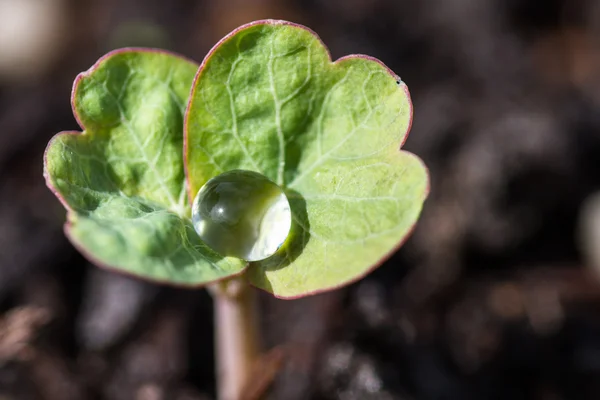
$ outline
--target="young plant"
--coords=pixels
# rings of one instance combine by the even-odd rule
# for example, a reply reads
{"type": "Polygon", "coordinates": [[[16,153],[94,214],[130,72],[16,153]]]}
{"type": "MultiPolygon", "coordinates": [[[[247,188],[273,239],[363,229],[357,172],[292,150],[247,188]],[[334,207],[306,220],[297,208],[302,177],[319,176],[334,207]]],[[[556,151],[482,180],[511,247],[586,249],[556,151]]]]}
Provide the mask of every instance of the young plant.
{"type": "Polygon", "coordinates": [[[264,20],[241,26],[218,42],[200,65],[169,52],[149,49],[123,49],[111,52],[74,80],[71,106],[83,132],[61,132],[50,141],[45,154],[44,173],[48,186],[68,210],[65,232],[74,246],[96,265],[149,280],[189,287],[209,286],[215,302],[219,396],[223,400],[239,399],[258,352],[252,285],[283,299],[293,299],[337,288],[360,279],[398,249],[415,225],[429,189],[427,170],[419,158],[400,149],[408,134],[412,118],[412,106],[406,84],[380,61],[364,55],[347,56],[332,62],[329,52],[316,34],[307,28],[284,21],[264,20]],[[274,255],[251,262],[233,256],[227,249],[240,245],[249,233],[235,230],[218,253],[200,238],[192,222],[191,205],[200,189],[211,179],[236,170],[254,171],[279,186],[290,204],[291,231],[274,255]]]}

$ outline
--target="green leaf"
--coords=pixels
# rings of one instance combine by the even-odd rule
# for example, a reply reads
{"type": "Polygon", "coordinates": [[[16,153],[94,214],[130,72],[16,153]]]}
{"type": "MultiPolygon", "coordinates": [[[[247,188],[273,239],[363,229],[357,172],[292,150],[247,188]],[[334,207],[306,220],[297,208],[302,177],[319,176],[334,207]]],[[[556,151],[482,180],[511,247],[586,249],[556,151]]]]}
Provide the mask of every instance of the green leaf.
{"type": "Polygon", "coordinates": [[[292,233],[279,253],[265,261],[252,263],[248,272],[251,283],[282,298],[293,298],[331,289],[359,279],[393,253],[407,237],[418,218],[429,188],[427,169],[417,157],[399,149],[409,132],[412,116],[412,107],[406,85],[378,60],[365,56],[349,56],[332,62],[327,49],[316,35],[307,28],[286,22],[267,20],[249,24],[239,28],[226,37],[207,55],[196,76],[185,119],[186,165],[190,198],[210,178],[228,170],[243,169],[259,172],[281,185],[288,195],[294,216],[292,233]]]}
{"type": "Polygon", "coordinates": [[[183,114],[194,74],[198,66],[192,62],[168,53],[141,49],[125,49],[110,53],[98,61],[90,70],[79,75],[74,84],[72,102],[74,113],[84,132],[62,132],[51,139],[45,154],[44,173],[47,183],[68,210],[68,220],[65,230],[72,243],[94,263],[123,272],[153,280],[185,285],[198,285],[238,274],[247,266],[240,260],[221,257],[206,247],[199,239],[190,222],[190,208],[185,189],[182,148],[183,142],[183,114]]]}

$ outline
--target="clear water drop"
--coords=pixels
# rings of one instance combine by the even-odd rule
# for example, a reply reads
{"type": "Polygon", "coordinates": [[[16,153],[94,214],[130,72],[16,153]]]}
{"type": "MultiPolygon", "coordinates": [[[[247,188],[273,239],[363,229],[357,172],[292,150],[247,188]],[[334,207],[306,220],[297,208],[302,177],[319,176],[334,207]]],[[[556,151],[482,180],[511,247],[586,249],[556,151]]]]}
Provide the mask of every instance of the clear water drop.
{"type": "Polygon", "coordinates": [[[209,180],[198,192],[192,206],[192,222],[197,233],[206,244],[222,256],[231,256],[250,261],[258,261],[269,257],[275,253],[285,241],[290,231],[292,217],[288,199],[280,187],[259,173],[241,170],[234,170],[219,175],[209,180]]]}

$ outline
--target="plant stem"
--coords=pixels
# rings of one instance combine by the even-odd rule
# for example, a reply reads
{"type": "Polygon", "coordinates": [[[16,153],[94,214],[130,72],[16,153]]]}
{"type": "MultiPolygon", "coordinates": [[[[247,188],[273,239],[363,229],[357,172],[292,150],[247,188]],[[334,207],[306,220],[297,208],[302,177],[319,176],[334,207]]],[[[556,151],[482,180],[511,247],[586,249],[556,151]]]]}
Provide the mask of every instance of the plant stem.
{"type": "Polygon", "coordinates": [[[217,395],[217,400],[241,400],[244,388],[248,382],[251,372],[260,352],[259,345],[257,303],[256,292],[245,280],[243,276],[213,285],[210,290],[213,295],[216,351],[217,395]]]}

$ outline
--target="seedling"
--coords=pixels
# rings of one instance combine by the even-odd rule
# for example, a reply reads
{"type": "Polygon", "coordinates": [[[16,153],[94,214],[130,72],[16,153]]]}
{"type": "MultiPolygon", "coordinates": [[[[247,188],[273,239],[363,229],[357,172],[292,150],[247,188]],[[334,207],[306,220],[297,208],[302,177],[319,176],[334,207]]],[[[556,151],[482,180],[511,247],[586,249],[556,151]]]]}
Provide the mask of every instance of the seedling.
{"type": "Polygon", "coordinates": [[[110,52],[75,80],[71,101],[74,114],[84,132],[61,132],[50,141],[45,154],[44,173],[48,185],[68,211],[65,232],[74,246],[96,265],[149,280],[189,287],[209,286],[215,300],[220,399],[239,399],[258,351],[251,285],[284,299],[292,299],[338,288],[360,279],[398,249],[416,222],[429,189],[427,169],[418,157],[400,149],[408,134],[412,118],[412,106],[406,84],[380,61],[364,55],[347,56],[332,62],[328,51],[317,35],[306,27],[283,21],[265,20],[241,26],[225,37],[210,51],[200,66],[178,55],[155,49],[123,49],[110,52]]]}

